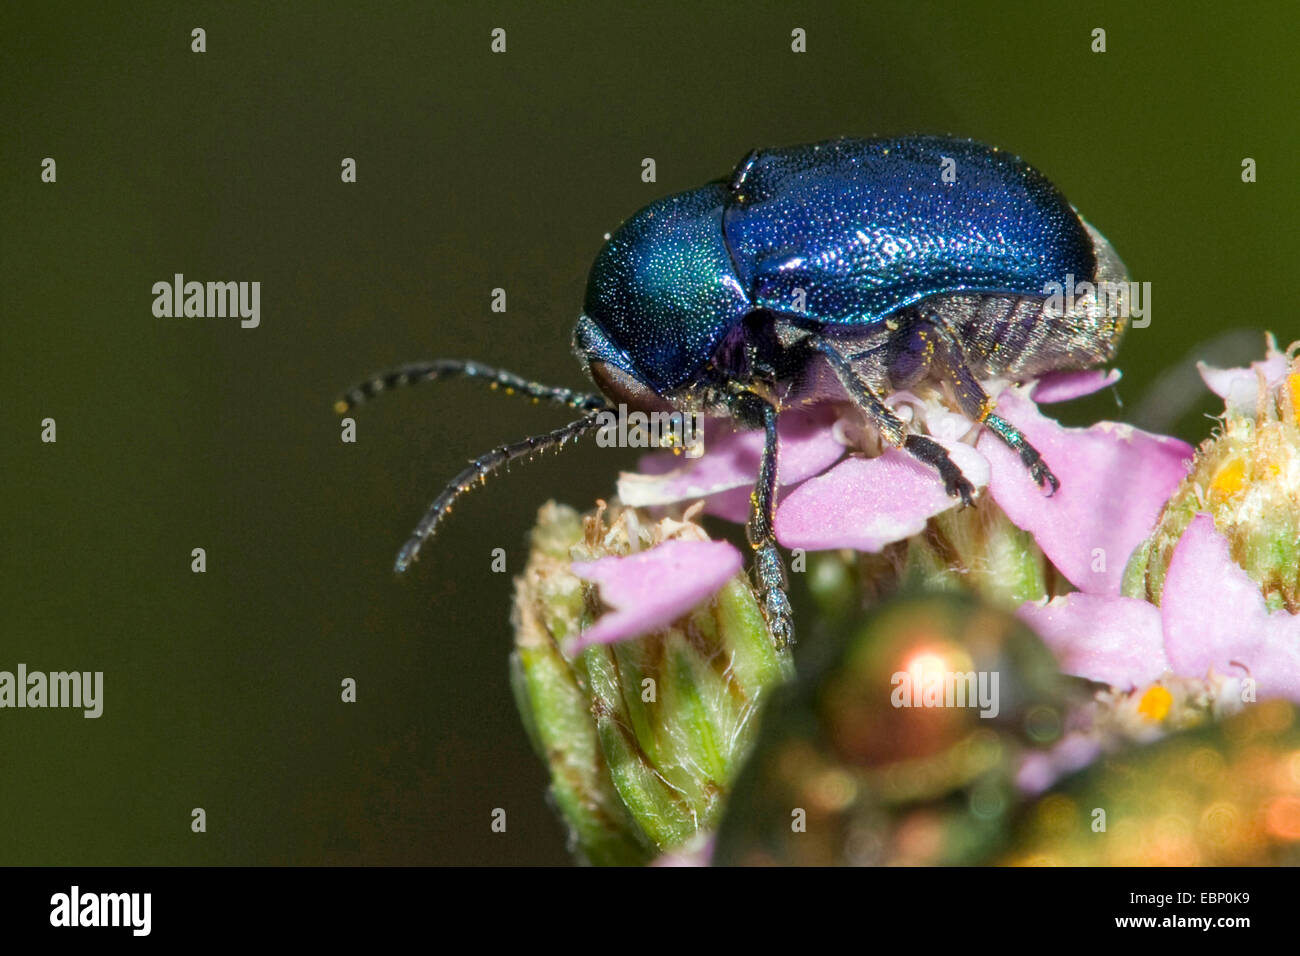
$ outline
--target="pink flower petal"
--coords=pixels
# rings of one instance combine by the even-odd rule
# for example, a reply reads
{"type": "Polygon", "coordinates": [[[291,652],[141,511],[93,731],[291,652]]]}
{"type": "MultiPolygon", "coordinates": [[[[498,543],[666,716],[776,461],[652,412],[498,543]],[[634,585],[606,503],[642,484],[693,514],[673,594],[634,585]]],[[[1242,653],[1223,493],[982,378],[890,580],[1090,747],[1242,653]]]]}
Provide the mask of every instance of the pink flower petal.
{"type": "Polygon", "coordinates": [[[1300,616],[1281,610],[1269,613],[1258,586],[1232,558],[1228,540],[1216,530],[1212,515],[1201,513],[1192,520],[1175,549],[1168,568],[1161,601],[1166,651],[1175,672],[1188,677],[1204,677],[1211,668],[1220,673],[1254,677],[1260,697],[1286,697],[1300,702],[1300,616]]]}
{"type": "Polygon", "coordinates": [[[662,854],[648,864],[653,867],[706,867],[710,865],[715,846],[716,838],[711,835],[704,839],[698,839],[678,850],[662,854]]]}
{"type": "MultiPolygon", "coordinates": [[[[890,448],[877,458],[852,457],[794,490],[778,508],[775,523],[776,538],[783,546],[813,550],[844,548],[873,552],[921,531],[929,518],[957,504],[946,492],[936,471],[902,450],[890,448]]],[[[959,443],[943,443],[956,464],[977,488],[989,480],[988,464],[973,447],[959,443]]]]}
{"type": "Polygon", "coordinates": [[[1085,767],[1101,755],[1102,748],[1099,741],[1083,733],[1073,732],[1066,736],[1053,747],[1045,751],[1030,751],[1023,759],[1016,776],[1016,784],[1023,793],[1034,795],[1045,791],[1060,778],[1085,767]]]}
{"type": "MultiPolygon", "coordinates": [[[[758,474],[764,440],[762,430],[730,431],[722,420],[710,420],[706,426],[704,454],[700,459],[684,459],[665,452],[657,452],[643,457],[639,464],[640,473],[622,473],[618,483],[619,498],[624,504],[635,507],[661,505],[704,498],[738,488],[745,502],[758,474]]],[[[823,471],[844,455],[845,449],[833,436],[831,427],[837,415],[833,406],[824,404],[808,409],[793,409],[781,414],[778,423],[780,465],[778,474],[781,484],[793,484],[823,471]]]]}
{"type": "Polygon", "coordinates": [[[1059,479],[1061,488],[1050,497],[1032,479],[1016,453],[987,428],[976,443],[992,465],[991,495],[1016,525],[1032,533],[1041,549],[1070,582],[1084,592],[1118,596],[1124,567],[1131,553],[1152,529],[1166,500],[1185,475],[1194,450],[1182,441],[1141,431],[1125,424],[1103,422],[1086,429],[1066,428],[1039,413],[1033,404],[1009,389],[1000,396],[997,413],[1019,428],[1059,479]]]}
{"type": "Polygon", "coordinates": [[[1071,400],[1094,393],[1118,381],[1122,374],[1118,368],[1107,371],[1097,370],[1067,371],[1050,373],[1042,377],[1031,389],[1030,396],[1037,404],[1052,404],[1071,400]]]}
{"type": "Polygon", "coordinates": [[[1145,601],[1123,597],[1103,597],[1075,592],[1043,604],[1028,602],[1019,608],[1017,615],[1033,628],[1056,655],[1065,673],[1127,689],[1155,681],[1170,667],[1165,656],[1160,609],[1145,601]]]}
{"type": "Polygon", "coordinates": [[[741,553],[726,541],[670,540],[646,551],[626,556],[610,556],[591,562],[576,562],[571,566],[575,574],[598,585],[602,600],[613,609],[577,638],[572,649],[574,653],[590,644],[615,642],[640,636],[666,626],[711,596],[741,569],[741,553]]]}
{"type": "Polygon", "coordinates": [[[1286,376],[1290,367],[1286,356],[1280,353],[1275,353],[1260,361],[1256,361],[1247,368],[1218,369],[1202,363],[1197,364],[1201,377],[1209,389],[1224,399],[1227,408],[1240,414],[1251,415],[1255,414],[1259,387],[1258,371],[1263,373],[1267,388],[1275,388],[1286,376]]]}
{"type": "MultiPolygon", "coordinates": [[[[742,487],[720,492],[708,498],[704,510],[705,512],[735,523],[744,523],[748,520],[751,509],[750,497],[752,489],[742,487]]],[[[790,486],[785,482],[781,482],[787,486],[787,490],[778,494],[778,501],[782,499],[790,486]]]]}

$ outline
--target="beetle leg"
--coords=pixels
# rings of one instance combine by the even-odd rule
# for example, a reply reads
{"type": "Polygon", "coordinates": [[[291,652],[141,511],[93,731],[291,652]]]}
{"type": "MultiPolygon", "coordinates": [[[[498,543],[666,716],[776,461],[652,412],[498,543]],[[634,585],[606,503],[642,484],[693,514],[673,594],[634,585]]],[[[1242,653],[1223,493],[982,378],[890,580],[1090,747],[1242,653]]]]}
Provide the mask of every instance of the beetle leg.
{"type": "Polygon", "coordinates": [[[764,614],[776,646],[783,649],[794,642],[793,612],[787,594],[788,581],[784,563],[776,544],[773,529],[776,504],[779,449],[777,433],[777,410],[773,404],[755,393],[741,390],[732,394],[730,401],[735,416],[743,422],[759,421],[764,430],[764,446],[757,482],[751,494],[751,515],[746,528],[747,538],[754,553],[754,576],[764,614]]]}
{"type": "Polygon", "coordinates": [[[399,552],[395,564],[395,572],[404,572],[417,557],[423,543],[433,535],[443,518],[450,513],[457,499],[478,485],[486,482],[487,476],[516,459],[527,458],[553,448],[558,448],[600,424],[602,408],[551,432],[499,446],[475,459],[449,482],[429,507],[419,523],[399,552]]]}
{"type": "Polygon", "coordinates": [[[936,321],[932,328],[941,345],[936,351],[936,359],[952,388],[958,403],[965,414],[987,427],[1000,437],[1004,443],[1017,452],[1036,483],[1049,488],[1049,496],[1059,489],[1059,481],[1046,464],[1041,455],[1015,426],[993,413],[995,403],[988,395],[967,365],[961,345],[950,329],[936,321]]]}
{"type": "Polygon", "coordinates": [[[903,448],[921,461],[935,468],[943,480],[946,492],[952,497],[959,497],[966,506],[973,505],[974,487],[952,460],[943,446],[929,437],[907,433],[905,424],[875,393],[855,371],[849,361],[829,342],[819,338],[812,346],[827,359],[840,382],[856,403],[868,413],[880,429],[882,436],[892,445],[903,448]]]}
{"type": "Polygon", "coordinates": [[[373,375],[366,381],[347,390],[335,404],[336,413],[343,414],[387,390],[452,377],[466,377],[484,381],[493,389],[502,389],[508,394],[519,394],[530,398],[533,402],[546,401],[585,411],[594,411],[610,407],[604,396],[576,392],[567,388],[548,386],[525,379],[510,372],[489,367],[473,361],[442,359],[427,362],[408,364],[373,375]]]}
{"type": "Polygon", "coordinates": [[[1029,471],[1031,476],[1038,485],[1051,487],[1048,493],[1049,497],[1059,489],[1060,483],[1045,462],[1041,455],[1015,426],[998,416],[990,413],[986,417],[983,423],[997,434],[1007,445],[1018,453],[1023,463],[1029,471]]]}

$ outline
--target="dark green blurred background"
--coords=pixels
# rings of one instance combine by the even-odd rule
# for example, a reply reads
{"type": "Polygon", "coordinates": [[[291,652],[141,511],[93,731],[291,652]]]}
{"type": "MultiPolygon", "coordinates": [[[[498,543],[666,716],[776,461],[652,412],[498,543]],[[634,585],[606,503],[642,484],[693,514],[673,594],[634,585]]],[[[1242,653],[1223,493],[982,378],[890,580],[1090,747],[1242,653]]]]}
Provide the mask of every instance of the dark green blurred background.
{"type": "Polygon", "coordinates": [[[601,236],[646,202],[724,174],[751,146],[921,130],[970,135],[1018,152],[1049,175],[1153,288],[1153,324],[1130,333],[1121,353],[1123,411],[1108,392],[1063,412],[1070,421],[1133,416],[1193,440],[1206,434],[1210,404],[1143,398],[1158,375],[1200,346],[1231,362],[1259,351],[1259,338],[1209,342],[1227,330],[1274,328],[1284,341],[1300,330],[1290,304],[1298,255],[1295,4],[967,3],[596,4],[135,4],[5,4],[0,16],[0,286],[3,290],[3,571],[0,581],[0,668],[104,670],[106,709],[98,721],[70,711],[0,710],[0,863],[541,863],[566,861],[563,835],[544,800],[545,777],[519,726],[506,681],[511,575],[490,573],[490,549],[503,546],[517,572],[536,508],[550,496],[588,507],[636,457],[586,445],[517,470],[468,501],[406,579],[392,575],[392,556],[440,485],[476,452],[567,419],[460,382],[409,392],[360,411],[358,444],[342,445],[331,402],[347,384],[391,363],[438,356],[473,357],[559,384],[584,384],[567,342],[601,236]],[[244,331],[234,319],[155,319],[151,286],[178,271],[195,280],[261,280],[262,327],[244,331]],[[508,30],[508,53],[489,53],[491,28],[508,30]],[[343,677],[358,680],[359,703],[339,703],[343,677]],[[357,158],[358,183],[340,183],[341,158],[357,158]],[[208,573],[190,573],[191,548],[207,548],[208,573]],[[791,28],[807,29],[808,53],[790,53],[791,28]],[[508,313],[489,311],[492,288],[507,288],[508,313]],[[207,53],[190,53],[190,29],[207,29],[207,53]],[[57,185],[39,181],[43,157],[57,159],[57,185]],[[1090,53],[1091,29],[1106,28],[1108,53],[1090,53]],[[39,442],[44,417],[57,419],[58,444],[39,442]],[[190,833],[190,810],[207,810],[208,833],[190,833]],[[507,833],[489,832],[494,807],[508,810],[507,833]],[[1258,160],[1258,183],[1240,182],[1245,156],[1258,160]],[[645,156],[656,158],[658,183],[640,181],[645,156]]]}

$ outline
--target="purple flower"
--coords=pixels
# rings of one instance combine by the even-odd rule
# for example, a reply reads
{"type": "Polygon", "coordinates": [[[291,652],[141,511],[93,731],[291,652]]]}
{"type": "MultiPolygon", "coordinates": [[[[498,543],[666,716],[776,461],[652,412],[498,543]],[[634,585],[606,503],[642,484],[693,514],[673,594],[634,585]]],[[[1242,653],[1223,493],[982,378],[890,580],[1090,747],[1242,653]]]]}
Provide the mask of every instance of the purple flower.
{"type": "MultiPolygon", "coordinates": [[[[983,486],[1014,523],[1032,534],[1043,551],[1074,586],[1094,594],[1118,594],[1126,558],[1150,531],[1165,501],[1184,476],[1194,450],[1183,442],[1107,421],[1086,429],[1066,428],[1039,413],[1034,401],[1062,401],[1088,394],[1116,381],[1117,373],[1073,372],[1050,376],[1026,388],[1005,388],[998,397],[998,413],[1025,433],[1061,481],[1061,489],[1050,498],[1034,483],[1016,453],[970,419],[947,408],[938,400],[900,391],[886,400],[916,429],[925,431],[943,446],[976,489],[983,486]]],[[[782,493],[774,524],[777,538],[784,547],[818,550],[846,548],[872,552],[920,532],[928,519],[956,505],[933,470],[893,447],[871,456],[852,455],[840,462],[849,444],[874,450],[878,439],[856,419],[856,410],[830,404],[783,413],[780,424],[782,493]]],[[[632,505],[658,505],[704,498],[707,511],[739,522],[747,518],[749,489],[756,477],[761,436],[757,431],[710,436],[704,458],[674,467],[673,459],[660,453],[642,460],[643,475],[624,475],[618,484],[621,500],[632,505]]]]}
{"type": "Polygon", "coordinates": [[[1103,752],[1103,744],[1094,737],[1082,732],[1075,731],[1068,734],[1055,746],[1047,750],[1031,751],[1024,756],[1016,775],[1017,786],[1025,793],[1037,794],[1047,790],[1061,777],[1087,766],[1103,752]]]}
{"type": "Polygon", "coordinates": [[[591,644],[615,642],[641,636],[667,625],[710,597],[742,568],[741,554],[726,541],[668,540],[646,551],[626,556],[609,556],[590,562],[574,562],[572,569],[579,577],[597,584],[602,600],[613,609],[577,638],[570,651],[573,655],[591,644]]]}
{"type": "Polygon", "coordinates": [[[1300,614],[1291,613],[1297,539],[1294,532],[1300,482],[1300,404],[1297,400],[1300,366],[1288,354],[1279,352],[1270,337],[1267,358],[1243,369],[1199,368],[1208,387],[1225,400],[1224,422],[1214,438],[1202,446],[1188,478],[1169,500],[1154,534],[1134,557],[1126,592],[1148,598],[1072,594],[1044,603],[1027,603],[1018,612],[1056,652],[1065,671],[1120,688],[1136,688],[1170,677],[1198,680],[1216,676],[1254,680],[1259,696],[1300,700],[1300,614]]]}
{"type": "Polygon", "coordinates": [[[1163,637],[1160,609],[1144,600],[1117,596],[1105,597],[1076,592],[1044,603],[1028,602],[1017,612],[1044,640],[1056,655],[1064,672],[1121,688],[1141,686],[1159,679],[1169,668],[1163,637]]]}
{"type": "Polygon", "coordinates": [[[1125,565],[1132,551],[1147,537],[1159,517],[1164,504],[1185,476],[1195,450],[1182,441],[1111,422],[1101,422],[1086,429],[1066,428],[1039,413],[1032,403],[1014,392],[1003,392],[997,412],[1020,429],[1058,475],[1062,487],[1049,498],[1034,483],[1016,454],[991,433],[981,434],[976,447],[991,463],[990,495],[1012,521],[1031,534],[1048,558],[1077,589],[1091,594],[1118,595],[1125,565]]]}
{"type": "Polygon", "coordinates": [[[1254,677],[1263,697],[1283,696],[1300,702],[1300,616],[1281,609],[1270,613],[1258,586],[1232,558],[1227,539],[1215,529],[1213,518],[1202,513],[1194,519],[1176,547],[1167,575],[1160,609],[1165,645],[1171,668],[1179,675],[1201,676],[1212,668],[1221,673],[1243,672],[1254,677]]]}
{"type": "MultiPolygon", "coordinates": [[[[901,450],[890,448],[873,458],[852,457],[820,476],[805,482],[779,506],[774,527],[779,541],[785,546],[816,550],[847,548],[876,553],[889,544],[922,532],[928,519],[955,505],[932,469],[901,450]]],[[[942,441],[950,456],[976,489],[989,483],[989,464],[974,447],[960,442],[942,441]]]]}
{"type": "Polygon", "coordinates": [[[1261,392],[1261,383],[1265,392],[1277,388],[1288,376],[1291,362],[1286,355],[1277,351],[1271,342],[1266,359],[1251,364],[1249,368],[1220,369],[1198,362],[1198,370],[1207,387],[1225,400],[1226,411],[1248,416],[1254,415],[1261,392]]]}
{"type": "MultiPolygon", "coordinates": [[[[640,473],[623,473],[618,484],[620,502],[631,507],[648,507],[704,499],[706,512],[738,523],[748,519],[749,496],[759,468],[763,443],[762,430],[736,431],[725,420],[713,419],[706,424],[705,455],[690,461],[662,452],[642,456],[640,473]]],[[[835,433],[836,412],[832,406],[824,405],[809,409],[795,409],[779,417],[778,430],[782,458],[779,476],[782,485],[793,485],[821,472],[843,457],[847,448],[835,433]]]]}
{"type": "Polygon", "coordinates": [[[714,835],[709,834],[696,839],[683,848],[663,854],[649,864],[654,867],[706,867],[710,865],[716,842],[714,835]]]}
{"type": "Polygon", "coordinates": [[[1197,514],[1177,545],[1167,573],[1161,607],[1126,597],[1101,598],[1075,593],[1041,604],[1026,604],[1019,613],[1058,655],[1066,672],[1119,687],[1136,687],[1152,682],[1167,670],[1180,677],[1201,678],[1212,672],[1254,678],[1261,696],[1300,699],[1300,616],[1281,610],[1269,612],[1258,586],[1232,558],[1227,539],[1217,531],[1209,514],[1197,514]]]}

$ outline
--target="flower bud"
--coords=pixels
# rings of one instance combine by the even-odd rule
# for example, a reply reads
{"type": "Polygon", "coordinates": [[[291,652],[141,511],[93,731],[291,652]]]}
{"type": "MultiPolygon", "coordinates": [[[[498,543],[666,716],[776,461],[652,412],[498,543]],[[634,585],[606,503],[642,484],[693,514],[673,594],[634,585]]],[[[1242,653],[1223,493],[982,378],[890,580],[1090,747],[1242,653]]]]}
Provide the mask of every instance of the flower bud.
{"type": "Polygon", "coordinates": [[[1213,516],[1215,528],[1228,539],[1233,560],[1259,585],[1268,609],[1300,612],[1300,454],[1300,360],[1277,352],[1271,345],[1268,358],[1248,370],[1201,370],[1213,385],[1215,376],[1234,377],[1216,388],[1228,400],[1216,434],[1201,444],[1189,474],[1168,501],[1154,531],[1133,555],[1125,572],[1123,593],[1159,604],[1173,551],[1194,517],[1202,511],[1213,516]],[[1243,386],[1250,386],[1249,375],[1257,378],[1254,391],[1243,394],[1243,386]]]}
{"type": "Polygon", "coordinates": [[[930,518],[922,532],[873,554],[843,550],[815,553],[809,556],[809,588],[823,615],[837,617],[867,609],[900,589],[971,593],[999,608],[1012,612],[1027,601],[1036,601],[1055,594],[1051,587],[1069,587],[1054,570],[1031,534],[1017,527],[989,496],[980,496],[974,507],[954,509],[930,518]]]}
{"type": "Polygon", "coordinates": [[[711,832],[757,730],[759,709],[770,689],[790,675],[790,654],[775,650],[759,605],[743,572],[729,579],[715,595],[664,628],[640,637],[590,645],[574,653],[575,638],[600,616],[599,591],[576,575],[571,564],[644,551],[668,540],[707,541],[707,534],[689,519],[652,522],[633,509],[603,507],[585,517],[551,502],[540,511],[527,567],[517,582],[515,608],[516,647],[513,664],[519,707],[538,751],[551,770],[551,792],[580,852],[593,863],[639,863],[661,853],[691,851],[711,832]]]}

